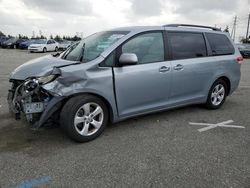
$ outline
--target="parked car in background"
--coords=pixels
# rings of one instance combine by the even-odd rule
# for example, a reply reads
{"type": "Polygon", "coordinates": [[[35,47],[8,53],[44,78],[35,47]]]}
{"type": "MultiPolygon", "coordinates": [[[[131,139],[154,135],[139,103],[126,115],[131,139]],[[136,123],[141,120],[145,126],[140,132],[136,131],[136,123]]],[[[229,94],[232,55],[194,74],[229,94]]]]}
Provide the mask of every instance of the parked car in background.
{"type": "MultiPolygon", "coordinates": [[[[203,104],[210,109],[218,109],[223,105],[228,95],[232,94],[238,87],[241,74],[240,70],[243,59],[239,51],[232,41],[229,35],[219,29],[211,27],[179,24],[172,25],[139,27],[127,27],[96,33],[73,45],[62,53],[56,56],[47,55],[24,64],[15,69],[10,75],[11,88],[8,97],[10,109],[20,118],[20,113],[25,114],[27,120],[32,123],[33,127],[37,128],[45,124],[48,120],[60,122],[61,126],[70,137],[79,142],[89,141],[99,136],[103,131],[108,122],[115,122],[145,114],[193,104],[203,104]]],[[[45,41],[37,48],[41,49],[48,46],[45,41]]]]}
{"type": "Polygon", "coordinates": [[[58,51],[59,47],[59,45],[56,41],[52,39],[48,40],[44,39],[40,39],[33,42],[33,43],[29,45],[28,50],[31,52],[41,52],[54,51],[58,51]]]}
{"type": "Polygon", "coordinates": [[[16,42],[16,44],[14,44],[14,48],[20,48],[20,44],[23,42],[27,41],[29,39],[21,39],[19,38],[16,42]]]}
{"type": "Polygon", "coordinates": [[[3,41],[1,46],[4,48],[15,48],[13,49],[19,48],[20,44],[23,42],[27,41],[29,39],[23,39],[12,37],[13,38],[8,38],[10,39],[3,41]]]}
{"type": "Polygon", "coordinates": [[[35,42],[37,40],[33,39],[29,39],[31,40],[27,40],[25,41],[20,43],[19,46],[20,49],[28,49],[29,45],[35,42]]]}
{"type": "Polygon", "coordinates": [[[70,41],[65,40],[61,41],[58,41],[59,47],[60,50],[64,50],[68,48],[70,45],[71,47],[72,42],[70,41]]]}
{"type": "Polygon", "coordinates": [[[11,38],[3,42],[1,46],[3,47],[1,48],[16,48],[16,43],[18,40],[19,39],[14,37],[12,38],[11,38]]]}
{"type": "Polygon", "coordinates": [[[2,43],[9,39],[9,38],[5,36],[1,36],[0,39],[0,45],[1,47],[2,43]]]}
{"type": "Polygon", "coordinates": [[[244,58],[250,58],[250,44],[236,44],[241,54],[244,58]]]}

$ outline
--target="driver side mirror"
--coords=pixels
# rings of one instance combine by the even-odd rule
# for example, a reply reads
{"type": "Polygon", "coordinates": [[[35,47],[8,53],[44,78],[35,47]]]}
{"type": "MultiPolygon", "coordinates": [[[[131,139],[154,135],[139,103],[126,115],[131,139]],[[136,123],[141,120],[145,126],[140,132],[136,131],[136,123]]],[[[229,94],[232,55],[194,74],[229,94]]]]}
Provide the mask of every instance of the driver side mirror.
{"type": "Polygon", "coordinates": [[[120,66],[129,65],[136,65],[138,62],[138,58],[136,54],[132,53],[122,53],[119,59],[119,64],[120,66]]]}

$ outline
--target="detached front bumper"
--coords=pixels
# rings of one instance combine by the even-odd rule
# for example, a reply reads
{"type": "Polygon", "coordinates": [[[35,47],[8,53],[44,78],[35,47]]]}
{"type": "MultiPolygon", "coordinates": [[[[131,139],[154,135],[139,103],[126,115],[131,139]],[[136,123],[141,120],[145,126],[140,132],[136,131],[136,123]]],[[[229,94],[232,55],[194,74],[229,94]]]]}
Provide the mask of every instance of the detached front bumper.
{"type": "Polygon", "coordinates": [[[59,96],[54,96],[45,90],[34,80],[30,80],[21,82],[22,81],[11,80],[12,84],[12,88],[9,91],[8,98],[9,110],[15,114],[16,119],[20,119],[22,113],[26,117],[27,121],[31,123],[33,127],[38,128],[40,127],[51,118],[56,118],[55,113],[62,107],[62,102],[65,97],[59,96]]]}

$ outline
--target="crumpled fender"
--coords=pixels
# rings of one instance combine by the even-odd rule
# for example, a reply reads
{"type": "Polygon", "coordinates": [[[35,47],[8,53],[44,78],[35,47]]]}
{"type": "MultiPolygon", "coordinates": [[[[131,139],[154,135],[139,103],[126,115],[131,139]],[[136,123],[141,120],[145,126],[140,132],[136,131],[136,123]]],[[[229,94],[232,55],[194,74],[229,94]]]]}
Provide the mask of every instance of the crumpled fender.
{"type": "MultiPolygon", "coordinates": [[[[44,89],[54,96],[67,98],[71,96],[84,93],[93,94],[100,96],[106,100],[110,105],[112,109],[113,121],[116,121],[117,117],[117,109],[116,105],[115,98],[113,83],[113,75],[111,67],[99,67],[99,64],[88,62],[90,63],[82,63],[77,65],[71,66],[59,67],[60,71],[60,76],[54,81],[42,86],[44,89]]],[[[100,62],[100,57],[95,60],[100,62]]]]}

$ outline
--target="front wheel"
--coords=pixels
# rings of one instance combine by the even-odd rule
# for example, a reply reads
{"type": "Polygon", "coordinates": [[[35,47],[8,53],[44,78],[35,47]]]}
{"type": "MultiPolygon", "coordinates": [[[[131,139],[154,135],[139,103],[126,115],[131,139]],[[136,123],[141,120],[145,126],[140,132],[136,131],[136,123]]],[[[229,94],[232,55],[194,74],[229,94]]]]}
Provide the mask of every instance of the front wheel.
{"type": "Polygon", "coordinates": [[[58,50],[58,47],[55,47],[55,52],[59,51],[58,50]]]}
{"type": "Polygon", "coordinates": [[[220,79],[216,81],[215,81],[211,88],[210,89],[207,100],[206,105],[207,108],[212,109],[216,109],[220,108],[223,104],[225,102],[228,90],[227,85],[224,80],[220,79]]]}
{"type": "Polygon", "coordinates": [[[62,127],[70,138],[78,142],[85,142],[90,141],[94,139],[100,135],[103,131],[108,122],[108,110],[104,102],[100,99],[94,96],[90,95],[80,95],[82,96],[77,96],[70,99],[64,106],[61,112],[60,119],[60,123],[62,127]]]}
{"type": "Polygon", "coordinates": [[[46,53],[47,51],[46,47],[43,48],[43,53],[46,53]]]}

